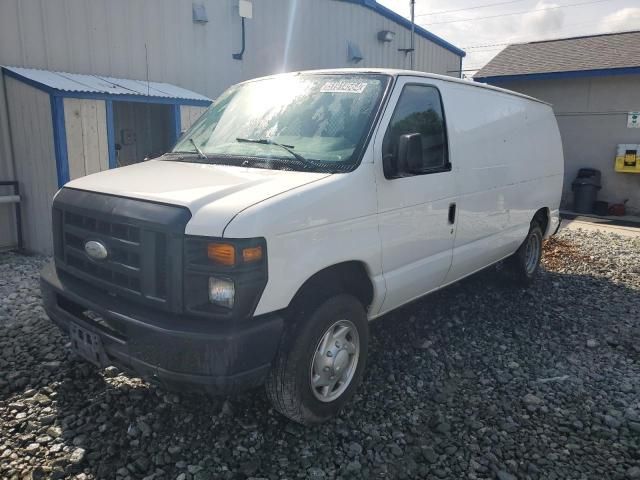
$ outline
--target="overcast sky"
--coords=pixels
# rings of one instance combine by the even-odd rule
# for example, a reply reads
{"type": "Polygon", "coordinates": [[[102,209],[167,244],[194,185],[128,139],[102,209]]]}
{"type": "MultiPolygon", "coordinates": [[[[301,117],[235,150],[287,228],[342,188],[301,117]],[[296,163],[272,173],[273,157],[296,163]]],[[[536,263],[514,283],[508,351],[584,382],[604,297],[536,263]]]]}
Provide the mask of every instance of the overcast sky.
{"type": "MultiPolygon", "coordinates": [[[[463,69],[476,69],[482,67],[505,46],[496,44],[523,42],[562,37],[628,30],[640,30],[640,0],[432,0],[416,0],[416,23],[466,51],[467,55],[463,63],[463,69]],[[552,8],[564,5],[578,5],[572,7],[552,8]],[[494,17],[484,19],[478,17],[494,17]]],[[[409,18],[409,0],[377,0],[382,4],[409,18]]],[[[472,76],[473,71],[464,73],[472,76]]]]}

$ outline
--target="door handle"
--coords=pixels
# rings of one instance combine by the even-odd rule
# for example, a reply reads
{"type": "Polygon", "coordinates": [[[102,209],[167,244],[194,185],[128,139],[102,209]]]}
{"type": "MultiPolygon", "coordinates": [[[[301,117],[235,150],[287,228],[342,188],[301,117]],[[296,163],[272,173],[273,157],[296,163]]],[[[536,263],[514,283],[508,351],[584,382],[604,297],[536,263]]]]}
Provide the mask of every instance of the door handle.
{"type": "Polygon", "coordinates": [[[449,224],[453,224],[455,223],[456,215],[456,203],[451,203],[449,206],[448,214],[448,218],[449,224]]]}

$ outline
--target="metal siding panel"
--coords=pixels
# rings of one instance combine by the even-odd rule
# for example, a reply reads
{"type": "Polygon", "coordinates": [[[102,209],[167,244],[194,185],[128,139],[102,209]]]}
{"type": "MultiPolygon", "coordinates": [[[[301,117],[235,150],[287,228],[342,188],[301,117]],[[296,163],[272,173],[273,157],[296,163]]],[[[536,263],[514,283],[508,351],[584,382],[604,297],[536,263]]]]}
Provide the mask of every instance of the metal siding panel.
{"type": "MultiPolygon", "coordinates": [[[[2,114],[7,108],[5,101],[4,75],[0,75],[0,179],[5,180],[14,180],[15,178],[11,152],[11,140],[7,115],[2,114]]],[[[17,241],[15,224],[14,205],[0,205],[0,236],[0,249],[15,245],[17,241]]],[[[3,194],[11,192],[9,188],[3,188],[3,194]]]]}
{"type": "Polygon", "coordinates": [[[21,185],[25,240],[25,249],[44,253],[51,253],[51,201],[57,189],[57,182],[52,127],[52,119],[49,95],[11,78],[6,78],[8,104],[16,164],[16,176],[21,185]]]}
{"type": "Polygon", "coordinates": [[[19,5],[19,0],[3,0],[0,6],[1,13],[0,16],[0,59],[3,64],[14,65],[19,65],[23,63],[21,34],[20,33],[20,22],[18,21],[19,15],[18,11],[19,5]]]}

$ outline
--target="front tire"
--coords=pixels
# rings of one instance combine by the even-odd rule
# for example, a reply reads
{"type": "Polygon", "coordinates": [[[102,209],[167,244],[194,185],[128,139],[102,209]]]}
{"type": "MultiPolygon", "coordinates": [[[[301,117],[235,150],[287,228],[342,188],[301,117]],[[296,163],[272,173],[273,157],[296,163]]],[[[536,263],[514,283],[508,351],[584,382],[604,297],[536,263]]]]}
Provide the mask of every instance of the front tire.
{"type": "Polygon", "coordinates": [[[542,254],[543,233],[539,224],[533,221],[527,236],[522,244],[513,256],[508,259],[509,268],[518,283],[524,286],[530,285],[538,271],[542,254]]]}
{"type": "Polygon", "coordinates": [[[314,424],[323,422],[337,415],[345,404],[351,399],[362,379],[367,357],[369,333],[366,313],[361,303],[351,295],[341,294],[332,297],[323,302],[305,318],[301,318],[291,329],[280,348],[273,366],[266,380],[266,392],[275,409],[290,419],[302,424],[314,424]]]}

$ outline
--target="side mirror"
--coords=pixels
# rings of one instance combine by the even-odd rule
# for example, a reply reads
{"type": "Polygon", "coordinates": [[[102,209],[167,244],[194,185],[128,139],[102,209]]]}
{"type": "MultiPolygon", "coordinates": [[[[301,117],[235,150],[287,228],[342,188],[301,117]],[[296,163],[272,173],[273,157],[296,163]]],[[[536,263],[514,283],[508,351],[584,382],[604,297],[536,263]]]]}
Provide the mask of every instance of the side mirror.
{"type": "Polygon", "coordinates": [[[419,133],[414,133],[410,134],[405,134],[400,136],[398,150],[398,166],[400,171],[411,173],[420,172],[423,167],[423,150],[421,134],[419,133]]]}

